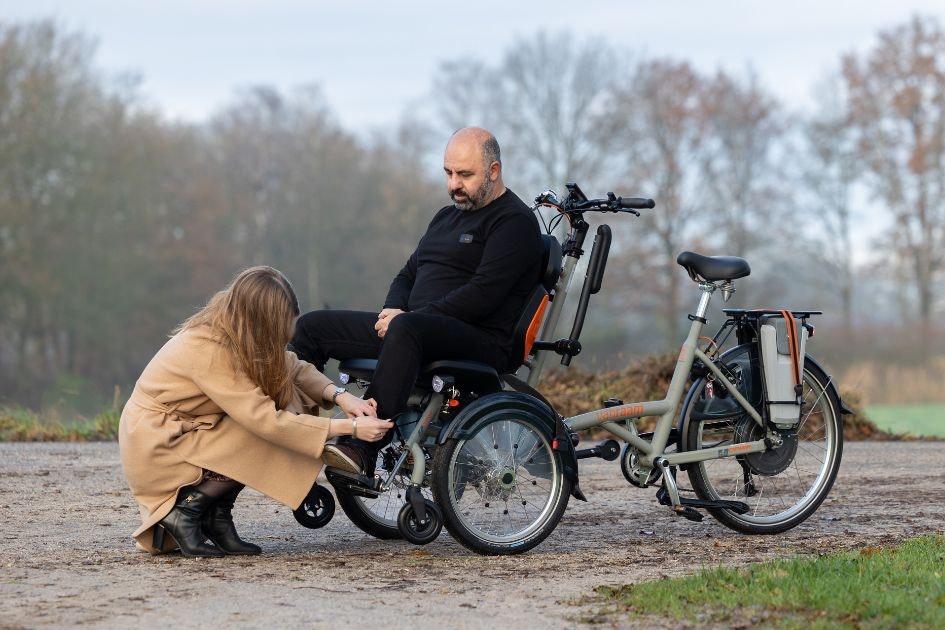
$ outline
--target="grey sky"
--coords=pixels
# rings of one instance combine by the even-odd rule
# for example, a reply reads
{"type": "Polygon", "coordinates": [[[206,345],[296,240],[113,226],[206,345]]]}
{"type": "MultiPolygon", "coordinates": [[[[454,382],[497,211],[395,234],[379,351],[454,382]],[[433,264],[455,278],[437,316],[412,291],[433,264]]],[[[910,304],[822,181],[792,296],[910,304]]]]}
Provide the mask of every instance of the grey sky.
{"type": "Polygon", "coordinates": [[[602,37],[610,43],[644,55],[684,57],[706,72],[720,66],[737,73],[754,66],[766,86],[792,107],[806,107],[814,84],[848,50],[866,50],[875,40],[876,30],[902,23],[916,12],[937,17],[945,25],[945,2],[925,0],[755,2],[724,0],[701,2],[510,0],[456,4],[423,0],[326,2],[315,0],[173,0],[155,1],[101,0],[0,0],[0,18],[8,21],[52,17],[68,28],[78,29],[99,39],[98,66],[109,72],[132,71],[142,74],[142,96],[169,116],[197,122],[229,102],[237,88],[261,83],[285,89],[312,83],[320,85],[334,113],[346,128],[356,132],[396,122],[407,108],[421,108],[439,61],[468,56],[495,62],[508,47],[538,31],[569,31],[582,36],[602,37]]]}

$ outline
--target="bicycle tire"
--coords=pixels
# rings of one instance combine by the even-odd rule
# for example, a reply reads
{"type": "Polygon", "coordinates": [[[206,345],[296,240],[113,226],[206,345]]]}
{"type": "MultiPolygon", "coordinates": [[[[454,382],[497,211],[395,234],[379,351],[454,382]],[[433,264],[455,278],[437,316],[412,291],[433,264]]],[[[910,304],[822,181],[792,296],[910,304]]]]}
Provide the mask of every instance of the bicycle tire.
{"type": "Polygon", "coordinates": [[[573,483],[563,475],[563,460],[561,454],[552,448],[553,437],[545,424],[529,413],[518,409],[498,409],[476,427],[467,437],[450,439],[438,449],[433,466],[433,494],[444,515],[444,524],[453,538],[472,551],[486,555],[510,555],[525,552],[542,542],[556,527],[568,504],[573,483]]]}
{"type": "MultiPolygon", "coordinates": [[[[776,534],[794,528],[812,515],[828,495],[836,478],[842,457],[843,431],[840,404],[829,385],[829,378],[812,360],[805,360],[803,384],[804,402],[797,431],[796,448],[783,471],[761,474],[740,457],[716,459],[688,465],[688,475],[697,497],[707,500],[729,499],[747,503],[751,509],[744,515],[727,509],[709,508],[709,513],[723,525],[745,534],[776,534]]],[[[728,419],[692,419],[692,413],[699,396],[691,394],[684,410],[685,450],[722,446],[733,441],[738,422],[752,422],[746,414],[728,419]]],[[[703,378],[695,383],[691,391],[696,394],[704,390],[707,380],[703,378]]],[[[750,370],[758,369],[757,359],[753,357],[750,370]]]]}

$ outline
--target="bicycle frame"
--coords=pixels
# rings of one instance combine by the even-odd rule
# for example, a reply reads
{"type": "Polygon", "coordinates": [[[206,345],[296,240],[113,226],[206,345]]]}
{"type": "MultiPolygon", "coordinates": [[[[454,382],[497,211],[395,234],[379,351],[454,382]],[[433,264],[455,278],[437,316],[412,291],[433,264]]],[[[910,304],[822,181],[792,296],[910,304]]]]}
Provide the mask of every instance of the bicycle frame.
{"type": "Polygon", "coordinates": [[[696,344],[701,333],[712,294],[719,286],[713,283],[704,282],[699,285],[703,293],[696,313],[693,317],[689,333],[681,348],[666,396],[663,400],[635,402],[594,410],[564,419],[571,430],[579,431],[598,426],[629,443],[642,453],[640,463],[649,467],[662,457],[669,466],[674,466],[768,450],[767,437],[753,442],[736,443],[725,447],[665,454],[665,450],[694,361],[698,358],[715,377],[716,382],[724,387],[755,422],[764,429],[765,425],[763,418],[727,377],[696,344]],[[632,422],[622,427],[617,421],[625,422],[649,416],[659,416],[652,440],[648,441],[639,436],[632,422]]]}

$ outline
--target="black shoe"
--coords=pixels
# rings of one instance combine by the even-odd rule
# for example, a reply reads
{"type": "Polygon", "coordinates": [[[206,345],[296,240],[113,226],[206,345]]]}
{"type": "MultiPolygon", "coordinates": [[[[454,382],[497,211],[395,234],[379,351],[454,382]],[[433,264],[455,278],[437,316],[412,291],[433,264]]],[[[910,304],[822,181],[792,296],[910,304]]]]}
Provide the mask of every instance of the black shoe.
{"type": "Polygon", "coordinates": [[[254,544],[243,541],[237,533],[232,516],[232,510],[237,496],[245,486],[241,485],[236,489],[223,495],[205,515],[202,520],[202,532],[208,538],[220,549],[227,554],[236,555],[256,555],[261,553],[261,548],[254,544]]]}
{"type": "Polygon", "coordinates": [[[351,442],[342,442],[326,445],[323,450],[322,459],[326,466],[345,472],[364,475],[373,474],[373,465],[367,470],[367,463],[373,464],[373,460],[370,456],[363,447],[351,442]]]}
{"type": "Polygon", "coordinates": [[[213,506],[213,499],[192,486],[180,489],[177,502],[171,512],[155,526],[153,544],[159,550],[163,548],[165,532],[171,535],[179,547],[182,554],[189,557],[221,557],[226,554],[212,543],[208,543],[201,527],[201,521],[204,516],[213,506]]]}

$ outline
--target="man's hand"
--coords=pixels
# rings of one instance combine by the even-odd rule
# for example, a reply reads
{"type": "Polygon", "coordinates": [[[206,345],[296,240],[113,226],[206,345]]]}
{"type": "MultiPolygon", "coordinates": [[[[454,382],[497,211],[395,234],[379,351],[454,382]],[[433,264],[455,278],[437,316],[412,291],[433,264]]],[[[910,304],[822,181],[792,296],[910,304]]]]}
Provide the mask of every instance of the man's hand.
{"type": "Polygon", "coordinates": [[[394,317],[404,312],[403,310],[392,308],[385,308],[378,314],[378,319],[375,325],[375,328],[380,338],[384,338],[385,335],[390,324],[394,317]]]}

